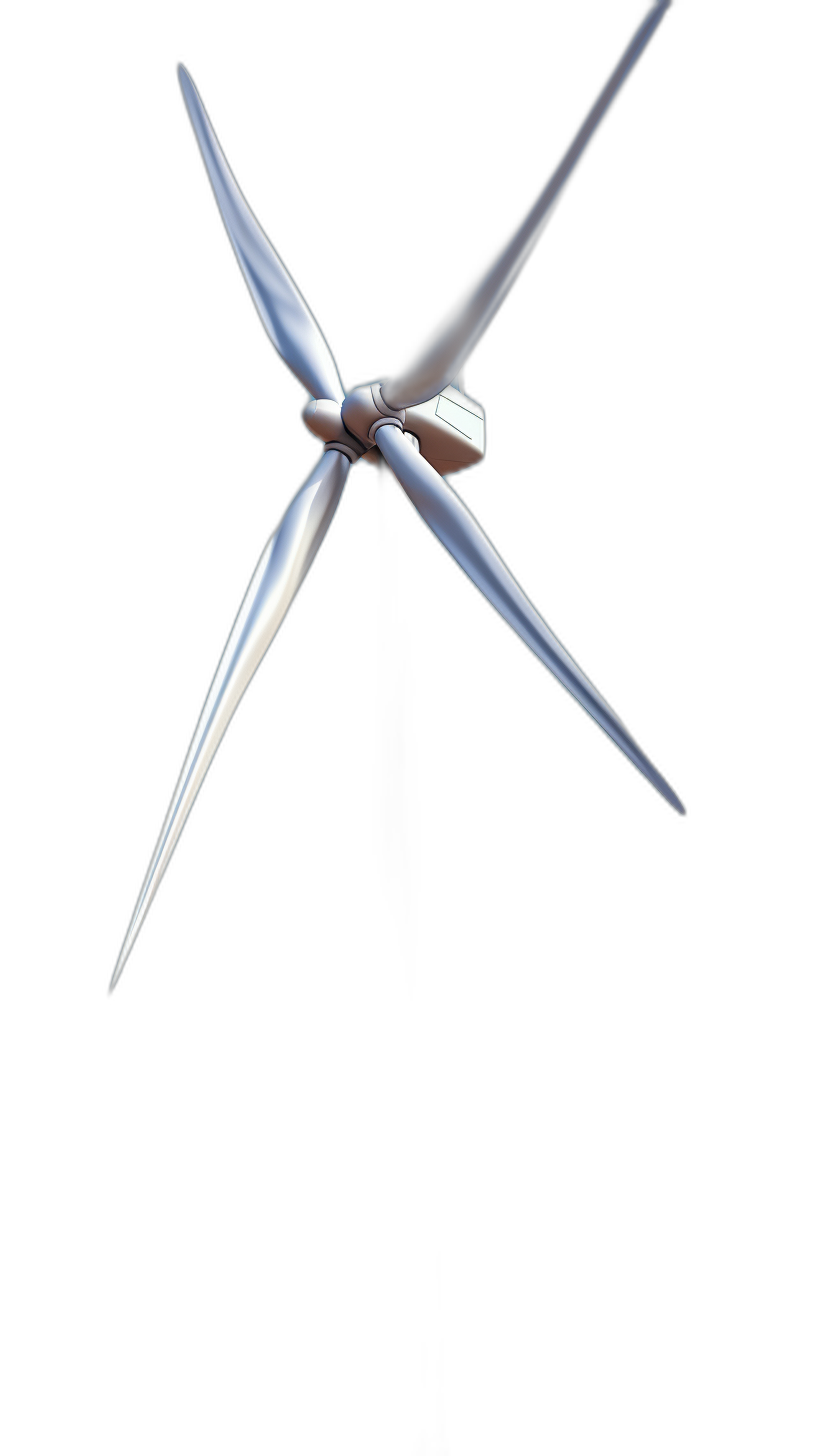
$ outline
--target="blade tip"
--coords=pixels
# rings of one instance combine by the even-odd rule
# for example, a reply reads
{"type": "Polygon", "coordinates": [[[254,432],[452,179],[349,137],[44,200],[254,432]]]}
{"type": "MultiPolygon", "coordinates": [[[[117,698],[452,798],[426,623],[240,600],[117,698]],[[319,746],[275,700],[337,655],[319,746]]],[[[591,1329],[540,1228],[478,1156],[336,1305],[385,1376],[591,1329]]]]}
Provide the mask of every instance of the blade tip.
{"type": "Polygon", "coordinates": [[[123,973],[131,951],[135,937],[129,929],[128,934],[123,945],[113,971],[108,988],[108,994],[112,995],[123,973]]]}

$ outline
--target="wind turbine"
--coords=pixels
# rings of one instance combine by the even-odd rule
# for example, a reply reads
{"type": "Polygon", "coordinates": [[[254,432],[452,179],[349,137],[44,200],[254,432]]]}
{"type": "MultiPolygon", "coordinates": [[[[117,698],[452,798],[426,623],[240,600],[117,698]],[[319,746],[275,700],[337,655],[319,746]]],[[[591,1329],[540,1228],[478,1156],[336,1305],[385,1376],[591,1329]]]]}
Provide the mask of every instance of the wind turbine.
{"type": "Polygon", "coordinates": [[[535,609],[463,501],[443,477],[481,460],[484,453],[484,412],[453,383],[518,276],[586,146],[663,18],[672,0],[661,0],[647,14],[544,190],[491,268],[418,359],[403,374],[346,392],[328,345],[306,303],[238,188],[192,79],[183,66],[178,67],[182,93],[221,215],[252,298],[271,342],[311,396],[302,415],[307,426],[325,445],[319,462],[295,496],[260,557],[213,679],[113,972],[111,991],[118,981],[225,730],[306,575],[332,521],[353,463],[378,450],[424,521],[493,606],[675,810],[685,812],[680,800],[535,609]]]}

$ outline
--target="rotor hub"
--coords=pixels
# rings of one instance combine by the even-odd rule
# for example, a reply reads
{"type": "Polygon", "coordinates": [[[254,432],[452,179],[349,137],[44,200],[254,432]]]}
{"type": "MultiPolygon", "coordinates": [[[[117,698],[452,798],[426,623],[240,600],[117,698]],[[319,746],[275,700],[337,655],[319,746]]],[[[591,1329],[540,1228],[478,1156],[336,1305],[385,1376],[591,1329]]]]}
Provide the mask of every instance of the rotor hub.
{"type": "Polygon", "coordinates": [[[379,383],[361,385],[347,394],[341,407],[341,418],[346,430],[368,446],[374,445],[377,430],[384,424],[392,424],[403,430],[405,425],[405,410],[392,410],[383,399],[379,383]]]}
{"type": "Polygon", "coordinates": [[[352,463],[372,450],[375,444],[376,431],[384,424],[392,424],[404,429],[406,414],[404,410],[394,411],[383,400],[378,383],[360,386],[348,393],[340,406],[335,400],[317,399],[309,401],[304,409],[302,417],[308,429],[325,443],[327,447],[339,450],[348,456],[352,463]]]}
{"type": "Polygon", "coordinates": [[[359,440],[347,432],[344,426],[341,414],[341,407],[334,399],[311,399],[302,411],[302,418],[310,432],[323,441],[327,448],[335,449],[346,455],[353,465],[369,447],[361,444],[359,440]]]}

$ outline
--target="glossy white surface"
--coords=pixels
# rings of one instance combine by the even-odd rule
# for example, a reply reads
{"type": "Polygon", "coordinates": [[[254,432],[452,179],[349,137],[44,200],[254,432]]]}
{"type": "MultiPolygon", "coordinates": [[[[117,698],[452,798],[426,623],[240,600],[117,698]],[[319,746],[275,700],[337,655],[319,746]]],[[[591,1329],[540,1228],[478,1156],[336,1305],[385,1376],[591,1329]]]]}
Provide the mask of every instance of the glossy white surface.
{"type": "Polygon", "coordinates": [[[357,387],[349,392],[342,404],[342,419],[345,426],[365,445],[372,446],[377,430],[385,418],[400,425],[404,424],[405,417],[404,412],[386,412],[382,407],[379,385],[369,383],[357,387]]]}
{"type": "Polygon", "coordinates": [[[391,407],[409,408],[439,394],[457,375],[502,303],[535,245],[567,182],[593,135],[669,7],[671,0],[660,0],[643,21],[557,168],[532,208],[501,254],[479,284],[410,367],[383,385],[383,396],[391,407]]]}
{"type": "Polygon", "coordinates": [[[182,93],[221,215],[247,285],[270,340],[293,372],[313,396],[342,401],[344,391],[333,356],[304,299],[248,205],[231,171],[191,77],[181,64],[178,71],[182,93]]]}
{"type": "Polygon", "coordinates": [[[334,400],[317,399],[308,401],[302,412],[302,419],[311,433],[328,444],[341,444],[352,449],[356,460],[362,451],[362,445],[344,429],[340,405],[334,400]]]}
{"type": "Polygon", "coordinates": [[[686,813],[678,797],[637,744],[620,719],[567,652],[525,594],[470,511],[453,489],[409,443],[397,426],[383,425],[376,434],[380,451],[424,521],[496,610],[678,813],[686,813]]]}
{"type": "Polygon", "coordinates": [[[350,466],[346,456],[329,448],[292,501],[261,555],[227,642],[203,708],[111,979],[111,991],[118,981],[227,726],[308,571],[336,511],[350,466]]]}
{"type": "Polygon", "coordinates": [[[459,390],[450,385],[441,394],[406,411],[405,428],[419,439],[422,454],[441,475],[448,475],[478,463],[485,454],[485,421],[483,407],[459,390]]]}

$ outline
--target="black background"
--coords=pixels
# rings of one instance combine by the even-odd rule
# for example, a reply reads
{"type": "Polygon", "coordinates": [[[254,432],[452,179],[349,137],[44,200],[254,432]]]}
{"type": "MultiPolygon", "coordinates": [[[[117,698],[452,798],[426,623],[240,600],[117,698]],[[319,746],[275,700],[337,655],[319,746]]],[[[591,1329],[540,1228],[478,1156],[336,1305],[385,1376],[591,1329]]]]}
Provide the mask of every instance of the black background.
{"type": "Polygon", "coordinates": [[[234,262],[178,89],[176,62],[187,66],[242,191],[316,316],[347,387],[396,373],[526,214],[644,15],[643,3],[470,16],[438,9],[394,23],[375,12],[265,16],[264,28],[133,24],[67,41],[55,152],[79,283],[66,302],[56,362],[75,406],[65,440],[86,462],[57,519],[66,572],[55,658],[76,734],[42,873],[66,886],[55,987],[62,1055],[44,1073],[68,1171],[59,1195],[78,1215],[54,1263],[92,1297],[99,1340],[86,1378],[115,1383],[127,1424],[149,1411],[156,1393],[232,1423],[258,1417],[285,1448],[451,1453],[532,1448],[564,1428],[575,1442],[594,1423],[650,1438],[654,1422],[691,1423],[713,1377],[715,1142],[708,1112],[721,1013],[723,809],[713,786],[707,676],[719,642],[708,576],[710,500],[723,445],[712,430],[718,322],[710,264],[714,225],[705,208],[718,138],[701,9],[676,3],[599,133],[516,288],[465,370],[465,390],[486,408],[487,460],[454,484],[537,608],[686,802],[678,819],[465,581],[391,484],[357,466],[316,563],[227,732],[114,997],[105,992],[204,699],[259,555],[319,450],[299,422],[304,390],[275,357],[234,262]]]}

